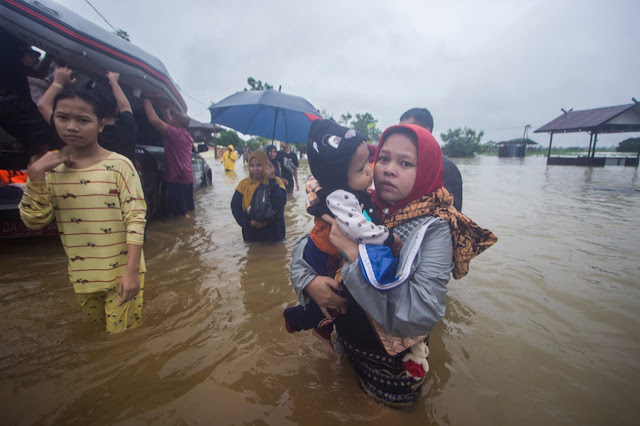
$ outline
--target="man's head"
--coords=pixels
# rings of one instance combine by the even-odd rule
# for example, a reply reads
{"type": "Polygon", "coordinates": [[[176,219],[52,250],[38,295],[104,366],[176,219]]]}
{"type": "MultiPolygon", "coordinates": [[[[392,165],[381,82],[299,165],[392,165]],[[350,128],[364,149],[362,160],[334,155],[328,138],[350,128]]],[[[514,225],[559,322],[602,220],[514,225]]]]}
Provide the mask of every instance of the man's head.
{"type": "Polygon", "coordinates": [[[173,126],[176,127],[186,130],[189,127],[190,119],[187,115],[177,110],[173,109],[170,112],[173,126]]]}
{"type": "Polygon", "coordinates": [[[405,112],[400,118],[400,124],[414,124],[424,128],[432,132],[434,127],[434,123],[433,118],[431,114],[428,109],[424,108],[412,108],[405,112]]]}
{"type": "Polygon", "coordinates": [[[290,149],[290,144],[286,142],[280,142],[281,149],[286,152],[288,152],[290,149]]]}

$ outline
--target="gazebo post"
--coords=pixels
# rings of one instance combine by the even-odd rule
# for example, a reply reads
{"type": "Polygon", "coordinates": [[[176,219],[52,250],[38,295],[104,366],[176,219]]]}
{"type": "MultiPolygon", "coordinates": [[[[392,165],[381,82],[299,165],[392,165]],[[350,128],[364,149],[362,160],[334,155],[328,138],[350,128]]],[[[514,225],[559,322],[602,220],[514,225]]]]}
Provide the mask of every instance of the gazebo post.
{"type": "Polygon", "coordinates": [[[597,137],[598,133],[595,133],[593,143],[593,148],[591,158],[595,158],[595,153],[597,142],[597,137]]]}
{"type": "Polygon", "coordinates": [[[591,156],[591,151],[593,138],[593,134],[594,133],[590,132],[590,138],[588,152],[587,158],[591,156]]]}
{"type": "Polygon", "coordinates": [[[549,159],[551,151],[553,136],[553,132],[550,132],[550,138],[548,152],[547,160],[547,164],[549,163],[549,159]]]}

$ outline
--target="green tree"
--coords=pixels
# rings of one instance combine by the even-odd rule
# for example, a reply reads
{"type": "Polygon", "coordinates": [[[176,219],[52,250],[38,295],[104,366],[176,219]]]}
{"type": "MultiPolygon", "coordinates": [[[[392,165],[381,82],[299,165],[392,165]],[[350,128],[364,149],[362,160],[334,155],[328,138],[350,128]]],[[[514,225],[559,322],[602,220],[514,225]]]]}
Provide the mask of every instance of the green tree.
{"type": "Polygon", "coordinates": [[[235,148],[240,148],[244,146],[244,142],[238,135],[235,131],[231,130],[225,130],[220,132],[219,140],[219,144],[225,146],[231,145],[235,148]]]}
{"type": "Polygon", "coordinates": [[[481,152],[482,148],[480,142],[484,134],[483,130],[478,133],[474,130],[466,127],[464,129],[458,128],[454,130],[450,129],[445,133],[441,133],[441,139],[445,142],[445,146],[442,148],[443,154],[452,157],[473,157],[476,152],[481,152]]]}
{"type": "Polygon", "coordinates": [[[244,91],[250,90],[254,90],[256,91],[269,89],[273,89],[273,86],[264,81],[264,83],[260,80],[256,80],[252,77],[247,78],[247,83],[250,87],[249,89],[245,88],[244,91]]]}
{"type": "Polygon", "coordinates": [[[371,113],[367,112],[362,114],[356,113],[354,118],[351,113],[347,112],[346,114],[341,114],[339,122],[341,125],[352,128],[359,132],[369,140],[378,141],[382,133],[380,129],[377,128],[377,124],[378,120],[373,117],[371,113]]]}
{"type": "Polygon", "coordinates": [[[640,137],[635,137],[637,138],[629,138],[624,140],[620,142],[616,148],[617,153],[618,152],[638,152],[640,145],[640,137]]]}

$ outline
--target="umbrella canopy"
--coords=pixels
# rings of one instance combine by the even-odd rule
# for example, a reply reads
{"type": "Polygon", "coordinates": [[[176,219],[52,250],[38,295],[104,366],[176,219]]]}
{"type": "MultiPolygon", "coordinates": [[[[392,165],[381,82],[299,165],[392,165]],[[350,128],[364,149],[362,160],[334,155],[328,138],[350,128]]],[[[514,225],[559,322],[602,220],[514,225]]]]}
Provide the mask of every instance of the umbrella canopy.
{"type": "Polygon", "coordinates": [[[248,91],[238,92],[222,100],[210,108],[212,123],[223,125],[249,135],[255,135],[279,140],[285,142],[307,142],[311,121],[317,118],[321,118],[320,113],[304,98],[269,89],[261,91],[248,91]]]}

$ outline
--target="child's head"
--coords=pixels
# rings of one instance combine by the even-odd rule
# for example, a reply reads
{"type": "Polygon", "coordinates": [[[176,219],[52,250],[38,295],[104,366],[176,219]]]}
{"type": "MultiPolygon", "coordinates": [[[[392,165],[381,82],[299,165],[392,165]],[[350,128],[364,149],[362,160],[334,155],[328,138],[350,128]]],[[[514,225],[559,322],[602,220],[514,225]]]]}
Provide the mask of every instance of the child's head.
{"type": "Polygon", "coordinates": [[[370,166],[368,162],[368,152],[366,146],[366,139],[356,131],[339,125],[334,120],[316,119],[311,124],[307,146],[309,165],[312,173],[322,187],[326,189],[343,189],[357,191],[365,190],[369,186],[363,187],[367,176],[371,179],[372,175],[370,166]],[[364,166],[360,157],[364,158],[364,166]]]}
{"type": "Polygon", "coordinates": [[[99,134],[104,127],[104,113],[101,104],[95,95],[89,91],[73,88],[66,88],[55,97],[53,104],[53,122],[60,138],[67,144],[75,148],[84,148],[97,143],[99,134]]]}

